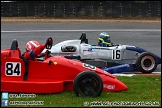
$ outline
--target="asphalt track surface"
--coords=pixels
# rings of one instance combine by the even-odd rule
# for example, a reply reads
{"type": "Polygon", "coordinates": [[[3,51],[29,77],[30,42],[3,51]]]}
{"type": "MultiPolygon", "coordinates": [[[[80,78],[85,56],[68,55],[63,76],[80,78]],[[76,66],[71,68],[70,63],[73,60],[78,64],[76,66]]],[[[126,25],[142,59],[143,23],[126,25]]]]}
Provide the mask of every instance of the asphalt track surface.
{"type": "MultiPolygon", "coordinates": [[[[106,22],[104,21],[93,21],[87,22],[89,21],[77,22],[78,21],[72,22],[61,21],[51,22],[40,22],[34,23],[23,22],[19,23],[15,22],[10,23],[3,23],[1,20],[1,49],[9,48],[11,45],[13,39],[17,39],[19,47],[23,53],[25,50],[25,45],[28,41],[32,40],[36,40],[40,42],[40,43],[44,43],[48,37],[52,37],[54,41],[53,45],[54,44],[58,43],[65,40],[74,39],[79,39],[83,31],[84,32],[85,32],[88,39],[89,44],[95,45],[98,41],[98,37],[100,33],[104,31],[108,32],[111,37],[111,41],[115,44],[132,45],[134,45],[145,49],[156,54],[161,57],[161,21],[157,23],[151,22],[136,22],[130,21],[132,22],[123,21],[125,22],[119,21],[106,22]]],[[[156,68],[155,72],[161,72],[161,65],[158,65],[157,70],[156,68]]]]}

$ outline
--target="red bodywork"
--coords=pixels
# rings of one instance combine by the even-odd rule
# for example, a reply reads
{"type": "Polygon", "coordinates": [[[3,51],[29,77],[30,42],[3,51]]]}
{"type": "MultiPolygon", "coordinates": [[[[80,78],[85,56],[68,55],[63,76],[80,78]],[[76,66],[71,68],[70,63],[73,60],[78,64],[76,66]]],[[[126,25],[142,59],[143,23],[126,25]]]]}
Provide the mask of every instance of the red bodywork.
{"type": "Polygon", "coordinates": [[[83,67],[83,63],[76,61],[67,59],[61,56],[55,56],[45,59],[47,60],[41,61],[29,61],[28,76],[27,80],[23,80],[25,71],[25,62],[20,58],[21,54],[20,50],[13,50],[8,49],[4,50],[1,50],[1,92],[11,92],[32,93],[53,93],[62,92],[65,90],[73,90],[73,82],[76,76],[81,72],[85,71],[89,71],[96,72],[102,79],[104,85],[103,86],[103,91],[111,91],[116,92],[121,91],[129,89],[128,88],[125,84],[118,80],[116,76],[113,76],[113,75],[98,68],[94,70],[90,70],[89,68],[83,67]],[[18,72],[16,71],[20,70],[20,73],[18,77],[14,72],[18,72]],[[5,63],[10,62],[14,63],[12,67],[8,64],[5,63]],[[6,73],[7,71],[10,75],[12,71],[14,74],[7,76],[6,73]],[[19,63],[19,68],[15,68],[17,63],[19,63]],[[48,65],[50,60],[52,60],[52,64],[48,65]],[[8,71],[7,69],[8,66],[8,71]]]}

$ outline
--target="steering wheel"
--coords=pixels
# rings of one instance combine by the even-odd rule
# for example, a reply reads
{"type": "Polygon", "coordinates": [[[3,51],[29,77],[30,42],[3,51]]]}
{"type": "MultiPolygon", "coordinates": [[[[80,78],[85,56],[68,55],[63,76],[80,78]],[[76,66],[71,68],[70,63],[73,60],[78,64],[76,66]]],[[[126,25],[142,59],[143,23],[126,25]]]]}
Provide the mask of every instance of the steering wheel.
{"type": "Polygon", "coordinates": [[[50,53],[51,55],[51,51],[47,50],[46,50],[44,58],[45,61],[48,57],[51,57],[50,53]]]}
{"type": "Polygon", "coordinates": [[[49,37],[46,42],[46,49],[51,49],[53,44],[53,39],[50,37],[49,37]]]}

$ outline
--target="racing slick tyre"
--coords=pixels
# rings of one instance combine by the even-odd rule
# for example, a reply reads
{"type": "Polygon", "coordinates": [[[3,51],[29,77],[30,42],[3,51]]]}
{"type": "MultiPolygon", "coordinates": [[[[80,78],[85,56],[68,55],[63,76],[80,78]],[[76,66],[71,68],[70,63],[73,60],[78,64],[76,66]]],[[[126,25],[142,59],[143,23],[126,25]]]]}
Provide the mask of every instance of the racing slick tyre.
{"type": "Polygon", "coordinates": [[[137,69],[141,72],[145,74],[150,73],[151,73],[156,69],[158,62],[157,64],[157,60],[153,54],[149,52],[145,52],[141,54],[138,59],[136,63],[137,69]]]}
{"type": "Polygon", "coordinates": [[[95,72],[85,71],[87,72],[82,72],[78,74],[74,80],[74,91],[77,96],[84,97],[86,96],[91,97],[96,97],[101,95],[103,88],[103,84],[102,80],[99,75],[98,76],[95,72]]]}

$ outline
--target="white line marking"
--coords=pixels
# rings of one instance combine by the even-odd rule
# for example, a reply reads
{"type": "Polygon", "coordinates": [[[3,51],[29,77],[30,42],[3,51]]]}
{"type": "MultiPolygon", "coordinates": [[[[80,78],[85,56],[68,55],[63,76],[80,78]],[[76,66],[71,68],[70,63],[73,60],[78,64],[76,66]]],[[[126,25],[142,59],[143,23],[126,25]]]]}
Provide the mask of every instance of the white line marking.
{"type": "MultiPolygon", "coordinates": [[[[161,74],[161,72],[151,72],[153,73],[149,73],[152,74],[161,74]]],[[[143,72],[134,72],[135,74],[139,74],[140,73],[141,74],[143,72]]]]}
{"type": "Polygon", "coordinates": [[[158,73],[161,74],[161,72],[151,72],[156,74],[158,73]]]}
{"type": "Polygon", "coordinates": [[[112,75],[119,76],[128,76],[129,77],[137,75],[135,74],[114,74],[112,75]]]}
{"type": "MultiPolygon", "coordinates": [[[[119,76],[128,76],[129,77],[137,75],[135,74],[139,74],[139,75],[143,73],[140,72],[136,72],[132,73],[116,73],[112,75],[119,76]]],[[[161,72],[153,72],[149,74],[145,74],[148,75],[159,74],[160,76],[161,72]]]]}
{"type": "Polygon", "coordinates": [[[157,29],[99,29],[97,30],[29,30],[15,31],[1,31],[1,33],[14,33],[14,32],[18,33],[27,32],[25,33],[30,32],[61,32],[59,31],[64,32],[80,31],[117,31],[130,32],[137,31],[146,32],[144,31],[150,32],[148,31],[152,32],[156,31],[154,32],[161,32],[161,30],[157,29]]]}

